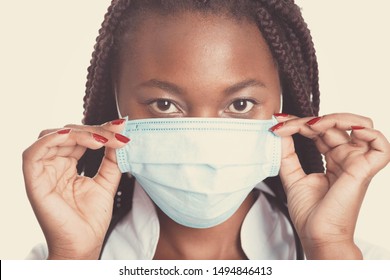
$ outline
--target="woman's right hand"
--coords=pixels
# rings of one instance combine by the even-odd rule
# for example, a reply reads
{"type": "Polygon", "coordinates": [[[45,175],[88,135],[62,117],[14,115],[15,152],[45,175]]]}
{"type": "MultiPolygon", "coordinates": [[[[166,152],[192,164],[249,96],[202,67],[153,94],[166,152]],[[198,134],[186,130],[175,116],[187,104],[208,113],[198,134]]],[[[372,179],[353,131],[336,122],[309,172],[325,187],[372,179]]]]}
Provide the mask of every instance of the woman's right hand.
{"type": "Polygon", "coordinates": [[[47,242],[49,253],[48,259],[97,259],[107,230],[111,219],[114,198],[121,177],[121,173],[117,166],[115,149],[122,147],[130,140],[120,134],[124,127],[124,120],[117,120],[97,126],[70,125],[61,130],[47,131],[40,134],[45,134],[23,152],[23,171],[27,194],[36,216],[44,233],[47,242]],[[76,167],[78,161],[87,149],[98,149],[105,146],[105,154],[98,172],[93,178],[78,175],[76,167]]]}

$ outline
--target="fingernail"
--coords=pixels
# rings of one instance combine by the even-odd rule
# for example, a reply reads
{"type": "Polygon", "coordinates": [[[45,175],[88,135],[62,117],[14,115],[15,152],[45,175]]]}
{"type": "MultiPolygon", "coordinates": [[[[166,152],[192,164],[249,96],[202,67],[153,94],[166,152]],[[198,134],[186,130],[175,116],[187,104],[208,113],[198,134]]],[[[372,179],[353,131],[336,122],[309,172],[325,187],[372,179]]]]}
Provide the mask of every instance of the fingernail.
{"type": "Polygon", "coordinates": [[[319,122],[322,118],[323,117],[316,117],[312,119],[309,121],[305,123],[310,126],[311,126],[319,122]]]}
{"type": "Polygon", "coordinates": [[[274,116],[277,117],[288,117],[289,115],[290,114],[282,113],[275,113],[274,116]]]}
{"type": "Polygon", "coordinates": [[[282,123],[279,123],[275,125],[269,129],[271,132],[274,132],[279,129],[283,126],[284,126],[285,122],[280,122],[282,123]]]}
{"type": "Polygon", "coordinates": [[[351,126],[351,129],[354,130],[361,130],[366,128],[362,126],[361,126],[351,126]]]}
{"type": "Polygon", "coordinates": [[[130,139],[125,136],[121,134],[116,133],[115,136],[115,138],[119,141],[123,143],[127,143],[132,139],[130,139]]]}
{"type": "Polygon", "coordinates": [[[125,119],[119,119],[111,121],[111,124],[114,125],[120,125],[124,123],[125,121],[125,119]]]}
{"type": "Polygon", "coordinates": [[[108,139],[98,134],[94,133],[92,133],[93,138],[98,142],[102,143],[104,144],[108,142],[108,139]]]}
{"type": "Polygon", "coordinates": [[[63,129],[56,132],[61,135],[68,134],[70,133],[71,129],[63,129]]]}

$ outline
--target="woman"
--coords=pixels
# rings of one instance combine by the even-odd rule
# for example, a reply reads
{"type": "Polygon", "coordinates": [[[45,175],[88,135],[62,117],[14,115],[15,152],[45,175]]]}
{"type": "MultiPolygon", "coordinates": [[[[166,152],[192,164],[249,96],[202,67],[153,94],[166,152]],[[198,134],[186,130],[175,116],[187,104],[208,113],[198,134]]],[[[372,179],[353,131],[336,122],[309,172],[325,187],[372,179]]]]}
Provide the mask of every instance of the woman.
{"type": "MultiPolygon", "coordinates": [[[[370,180],[390,159],[389,143],[367,118],[350,114],[336,114],[318,117],[319,105],[318,69],[311,37],[298,9],[292,1],[113,1],[101,29],[89,71],[85,101],[84,126],[72,126],[46,134],[24,152],[24,170],[27,192],[48,243],[48,252],[39,257],[75,259],[96,258],[197,259],[294,258],[301,246],[293,246],[295,228],[307,258],[317,259],[362,258],[361,252],[352,239],[359,209],[370,180]],[[117,165],[116,150],[128,144],[132,135],[121,133],[129,122],[119,118],[120,114],[131,120],[180,117],[267,120],[276,119],[280,122],[270,127],[270,131],[281,138],[281,159],[279,176],[266,179],[265,184],[276,194],[272,197],[264,192],[264,184],[254,186],[231,215],[216,225],[200,229],[181,223],[164,210],[140,179],[142,175],[122,175],[117,165]],[[282,216],[286,193],[289,215],[282,216]],[[321,154],[325,155],[326,169],[324,174],[321,154]],[[256,222],[255,237],[250,235],[256,222]],[[292,228],[287,221],[291,216],[292,228]],[[104,146],[106,151],[96,150],[104,146]],[[262,216],[270,218],[258,221],[262,216]]],[[[181,214],[187,211],[176,209],[181,214]]]]}

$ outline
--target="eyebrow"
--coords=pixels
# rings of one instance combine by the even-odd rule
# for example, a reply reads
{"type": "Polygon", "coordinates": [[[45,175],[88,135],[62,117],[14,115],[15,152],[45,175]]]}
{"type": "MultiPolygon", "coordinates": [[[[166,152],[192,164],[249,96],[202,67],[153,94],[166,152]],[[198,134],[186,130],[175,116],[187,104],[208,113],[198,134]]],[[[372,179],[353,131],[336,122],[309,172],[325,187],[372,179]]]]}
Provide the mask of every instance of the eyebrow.
{"type": "Polygon", "coordinates": [[[172,83],[155,79],[151,79],[151,80],[144,82],[139,85],[141,87],[145,87],[158,88],[171,93],[175,94],[179,94],[179,95],[184,93],[184,90],[182,89],[178,86],[172,83]]]}
{"type": "Polygon", "coordinates": [[[228,95],[235,93],[245,88],[252,87],[260,87],[264,88],[266,87],[264,83],[258,80],[254,79],[248,79],[233,85],[224,90],[224,93],[228,95]]]}
{"type": "MultiPolygon", "coordinates": [[[[141,87],[145,87],[158,88],[171,93],[175,94],[180,95],[184,93],[184,92],[185,91],[175,84],[171,83],[172,82],[163,81],[155,79],[152,79],[147,81],[140,84],[139,86],[141,87]]],[[[245,88],[252,87],[260,87],[264,88],[266,87],[264,83],[258,80],[254,79],[249,79],[235,84],[225,89],[224,92],[226,95],[230,95],[239,91],[245,88]]]]}

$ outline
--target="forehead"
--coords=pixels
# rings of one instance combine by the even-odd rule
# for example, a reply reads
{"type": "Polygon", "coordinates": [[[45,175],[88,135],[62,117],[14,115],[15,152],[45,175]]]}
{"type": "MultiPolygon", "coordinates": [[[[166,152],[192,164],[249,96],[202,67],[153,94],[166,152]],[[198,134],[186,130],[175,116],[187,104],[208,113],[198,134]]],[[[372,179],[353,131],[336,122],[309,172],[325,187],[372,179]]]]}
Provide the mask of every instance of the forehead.
{"type": "Polygon", "coordinates": [[[185,13],[174,16],[163,16],[154,14],[138,21],[122,39],[119,63],[119,70],[131,71],[138,75],[142,75],[143,71],[156,71],[170,76],[182,73],[201,74],[205,72],[212,76],[219,75],[223,69],[225,75],[230,71],[237,75],[240,71],[257,73],[261,70],[266,71],[275,67],[271,53],[257,26],[253,23],[246,20],[231,19],[224,16],[194,13],[185,13]]]}

